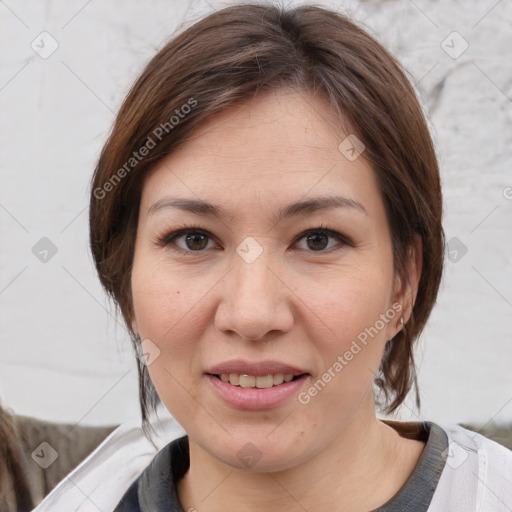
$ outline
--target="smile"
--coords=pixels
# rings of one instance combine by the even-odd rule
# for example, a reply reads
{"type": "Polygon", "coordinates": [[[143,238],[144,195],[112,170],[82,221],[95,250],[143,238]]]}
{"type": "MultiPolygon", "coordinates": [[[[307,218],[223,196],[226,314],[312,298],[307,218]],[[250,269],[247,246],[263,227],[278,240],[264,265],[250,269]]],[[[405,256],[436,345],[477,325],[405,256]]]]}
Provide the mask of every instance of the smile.
{"type": "Polygon", "coordinates": [[[238,386],[244,388],[252,388],[265,389],[280,385],[285,382],[289,382],[293,380],[295,376],[292,374],[285,374],[281,373],[258,376],[243,374],[229,373],[231,374],[223,373],[216,376],[224,382],[234,386],[238,386]]]}
{"type": "Polygon", "coordinates": [[[206,374],[205,376],[210,385],[214,395],[232,407],[241,410],[266,410],[283,405],[297,396],[306,385],[311,375],[304,373],[300,374],[282,373],[270,373],[261,375],[251,375],[247,373],[223,373],[206,374]]]}

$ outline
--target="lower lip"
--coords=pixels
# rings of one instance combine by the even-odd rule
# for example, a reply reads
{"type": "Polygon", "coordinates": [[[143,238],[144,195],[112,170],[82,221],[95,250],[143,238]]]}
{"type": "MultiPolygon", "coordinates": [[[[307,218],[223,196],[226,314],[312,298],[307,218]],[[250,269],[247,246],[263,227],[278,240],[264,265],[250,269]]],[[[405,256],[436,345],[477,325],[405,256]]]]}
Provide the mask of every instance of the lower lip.
{"type": "Polygon", "coordinates": [[[244,388],[226,383],[213,375],[205,375],[218,395],[227,403],[239,409],[246,410],[261,410],[276,407],[282,404],[291,397],[298,395],[300,389],[304,384],[308,376],[304,375],[292,381],[280,385],[265,389],[253,388],[244,388]]]}

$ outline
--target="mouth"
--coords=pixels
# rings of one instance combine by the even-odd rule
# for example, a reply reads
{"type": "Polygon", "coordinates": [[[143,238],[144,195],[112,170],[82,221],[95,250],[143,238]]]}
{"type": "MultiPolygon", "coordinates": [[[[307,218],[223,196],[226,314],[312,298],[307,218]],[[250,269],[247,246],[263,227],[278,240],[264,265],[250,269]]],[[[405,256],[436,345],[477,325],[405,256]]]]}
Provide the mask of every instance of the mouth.
{"type": "Polygon", "coordinates": [[[243,410],[264,410],[283,405],[294,398],[307,383],[312,376],[303,369],[276,361],[251,362],[246,360],[236,360],[219,364],[208,369],[205,375],[215,395],[231,406],[243,410]]]}
{"type": "Polygon", "coordinates": [[[265,375],[254,375],[231,373],[222,373],[220,374],[214,374],[214,376],[224,382],[236,387],[266,389],[279,386],[285,383],[287,383],[298,379],[308,374],[303,374],[295,375],[291,373],[286,374],[282,373],[269,374],[265,375]]]}

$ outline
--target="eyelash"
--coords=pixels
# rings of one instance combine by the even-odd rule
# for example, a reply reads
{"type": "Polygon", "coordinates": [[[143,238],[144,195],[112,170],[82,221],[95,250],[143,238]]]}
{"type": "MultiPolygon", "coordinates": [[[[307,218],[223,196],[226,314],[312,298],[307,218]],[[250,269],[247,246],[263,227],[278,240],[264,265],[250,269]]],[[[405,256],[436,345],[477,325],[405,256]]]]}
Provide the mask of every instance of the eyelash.
{"type": "MultiPolygon", "coordinates": [[[[188,234],[195,233],[201,234],[212,240],[213,238],[207,231],[196,225],[187,224],[179,226],[173,231],[157,238],[156,245],[160,247],[168,247],[177,239],[188,234]]],[[[325,234],[337,240],[342,245],[354,246],[353,245],[350,240],[346,237],[322,224],[320,226],[307,229],[297,236],[293,243],[295,244],[304,238],[309,234],[314,234],[316,233],[325,234]]],[[[176,246],[172,250],[187,254],[196,253],[201,253],[207,251],[204,249],[195,251],[191,250],[186,250],[176,246]]],[[[310,250],[306,252],[314,253],[329,253],[338,246],[333,246],[328,249],[316,251],[310,250]]]]}

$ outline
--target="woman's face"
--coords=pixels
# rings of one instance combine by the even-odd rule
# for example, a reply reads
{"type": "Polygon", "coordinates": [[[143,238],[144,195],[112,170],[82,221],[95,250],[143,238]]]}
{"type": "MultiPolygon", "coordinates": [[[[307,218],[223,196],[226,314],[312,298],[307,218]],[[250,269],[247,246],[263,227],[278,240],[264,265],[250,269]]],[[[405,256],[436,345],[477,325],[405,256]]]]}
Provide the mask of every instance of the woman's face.
{"type": "Polygon", "coordinates": [[[375,416],[372,387],[386,340],[395,336],[402,306],[400,280],[394,277],[391,240],[384,206],[373,171],[362,155],[357,158],[346,138],[328,107],[320,100],[294,92],[261,95],[213,117],[178,150],[159,164],[146,178],[142,194],[132,276],[134,311],[133,326],[150,356],[148,370],[160,398],[200,450],[231,466],[264,471],[284,469],[306,461],[335,445],[349,428],[363,428],[375,416]]]}

